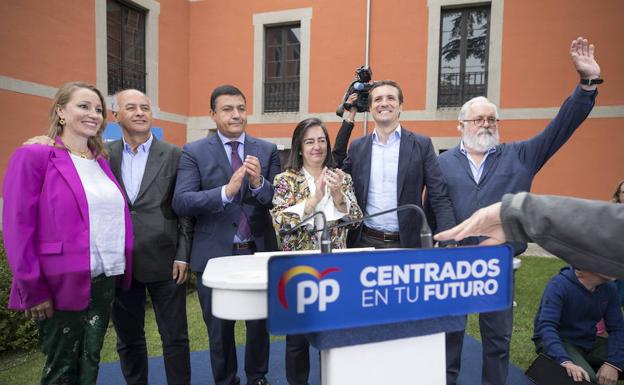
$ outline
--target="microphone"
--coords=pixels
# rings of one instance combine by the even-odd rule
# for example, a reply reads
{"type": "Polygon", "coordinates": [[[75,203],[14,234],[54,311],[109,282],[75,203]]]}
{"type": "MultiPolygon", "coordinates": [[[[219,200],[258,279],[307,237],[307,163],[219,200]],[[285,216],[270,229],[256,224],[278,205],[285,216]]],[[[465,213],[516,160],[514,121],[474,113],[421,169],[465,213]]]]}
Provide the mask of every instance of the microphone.
{"type": "Polygon", "coordinates": [[[322,218],[322,230],[316,232],[321,232],[320,245],[320,249],[321,253],[331,253],[331,239],[329,235],[329,228],[327,225],[327,220],[324,212],[320,211],[316,211],[307,217],[303,219],[300,223],[293,227],[289,229],[285,230],[280,230],[279,233],[282,236],[292,234],[306,226],[306,222],[314,217],[319,216],[322,218]]]}
{"type": "Polygon", "coordinates": [[[415,204],[405,204],[398,207],[379,212],[357,219],[340,222],[329,227],[329,229],[344,227],[362,222],[367,219],[372,218],[394,212],[397,212],[407,210],[414,210],[418,212],[421,218],[421,228],[420,232],[421,248],[432,248],[433,246],[432,232],[426,218],[426,216],[422,208],[415,204]]]}

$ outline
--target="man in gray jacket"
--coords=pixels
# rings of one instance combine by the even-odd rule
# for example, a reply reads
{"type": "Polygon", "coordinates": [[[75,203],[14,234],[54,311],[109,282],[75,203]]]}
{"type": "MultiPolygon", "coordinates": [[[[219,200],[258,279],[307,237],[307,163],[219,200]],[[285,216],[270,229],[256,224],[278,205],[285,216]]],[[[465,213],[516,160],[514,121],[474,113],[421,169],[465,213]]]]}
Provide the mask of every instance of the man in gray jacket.
{"type": "Polygon", "coordinates": [[[113,307],[112,318],[117,334],[117,349],[123,374],[128,384],[148,384],[148,362],[144,328],[146,292],[150,294],[163,346],[163,356],[168,384],[190,384],[190,356],[186,312],[186,285],[193,227],[191,218],[179,217],[173,212],[171,205],[181,151],[178,147],[158,140],[151,133],[153,115],[150,101],[146,95],[137,90],[125,90],[115,94],[112,110],[123,131],[123,139],[107,143],[112,171],[123,188],[130,209],[135,232],[133,252],[133,276],[131,288],[127,291],[117,289],[113,307]]]}
{"type": "Polygon", "coordinates": [[[587,270],[619,278],[624,278],[624,238],[621,233],[624,222],[624,205],[559,196],[541,196],[524,192],[516,194],[506,194],[500,202],[479,210],[466,220],[452,229],[437,234],[434,238],[439,241],[458,240],[473,236],[482,236],[489,237],[480,245],[493,245],[509,241],[536,242],[542,247],[580,270],[587,270]]]}

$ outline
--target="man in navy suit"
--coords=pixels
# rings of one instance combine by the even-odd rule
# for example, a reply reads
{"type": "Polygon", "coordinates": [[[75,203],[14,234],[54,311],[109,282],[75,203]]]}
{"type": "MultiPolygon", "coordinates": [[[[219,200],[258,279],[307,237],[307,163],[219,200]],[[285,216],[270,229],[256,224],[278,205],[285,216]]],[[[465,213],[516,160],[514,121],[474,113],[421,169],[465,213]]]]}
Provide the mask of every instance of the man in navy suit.
{"type": "MultiPolygon", "coordinates": [[[[529,191],[534,177],[543,166],[571,136],[592,110],[596,95],[596,84],[600,83],[600,68],[594,59],[594,46],[588,44],[586,39],[578,38],[571,43],[570,52],[572,61],[581,79],[580,84],[563,104],[555,117],[541,133],[525,141],[499,144],[498,113],[495,105],[483,97],[476,97],[466,102],[460,111],[458,129],[462,136],[460,144],[440,155],[439,160],[455,211],[455,217],[458,222],[464,221],[479,209],[500,201],[504,194],[529,191]]],[[[482,385],[506,384],[512,328],[513,308],[507,310],[479,314],[479,323],[483,346],[482,385]]],[[[455,385],[459,374],[464,331],[447,333],[446,337],[447,353],[447,385],[455,385]]],[[[515,256],[525,251],[526,243],[511,243],[515,256]]],[[[467,246],[477,244],[484,238],[470,237],[460,243],[467,246]]]]}
{"type": "MultiPolygon", "coordinates": [[[[272,181],[281,170],[276,145],[253,137],[245,133],[246,123],[246,99],[240,90],[233,86],[225,85],[214,89],[211,96],[211,116],[217,127],[217,134],[185,145],[180,161],[172,208],[180,215],[194,216],[196,221],[191,262],[191,268],[197,275],[198,294],[209,336],[211,363],[215,385],[236,385],[240,383],[237,373],[237,362],[234,335],[234,321],[219,319],[211,313],[211,289],[201,284],[201,276],[209,258],[232,255],[251,254],[255,252],[276,250],[277,245],[268,209],[272,207],[273,190],[272,181]]],[[[247,334],[245,358],[245,369],[248,385],[269,385],[264,375],[268,372],[269,338],[265,320],[246,321],[247,334]]]]}
{"type": "MultiPolygon", "coordinates": [[[[452,228],[455,223],[452,207],[430,138],[411,132],[398,123],[403,103],[403,94],[399,85],[393,81],[376,81],[369,93],[370,112],[375,122],[375,127],[372,134],[353,140],[343,164],[343,170],[352,176],[357,201],[361,208],[365,209],[365,215],[370,215],[405,204],[415,204],[422,207],[422,193],[426,185],[437,222],[443,228],[452,228]]],[[[368,219],[357,229],[349,233],[349,246],[382,248],[395,247],[420,247],[420,216],[411,211],[405,210],[368,219]]]]}

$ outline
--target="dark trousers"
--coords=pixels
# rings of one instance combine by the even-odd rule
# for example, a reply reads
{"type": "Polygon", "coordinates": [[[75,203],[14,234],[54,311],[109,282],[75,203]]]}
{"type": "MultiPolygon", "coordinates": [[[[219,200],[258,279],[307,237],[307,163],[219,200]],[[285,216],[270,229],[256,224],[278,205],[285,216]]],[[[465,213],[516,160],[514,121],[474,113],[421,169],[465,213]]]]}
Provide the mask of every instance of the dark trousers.
{"type": "MultiPolygon", "coordinates": [[[[510,344],[513,324],[513,307],[500,311],[479,314],[479,325],[483,348],[482,385],[505,385],[508,373],[510,344]]],[[[456,385],[460,370],[462,346],[463,347],[464,331],[452,332],[446,334],[446,353],[447,375],[447,385],[456,385]]]]}
{"type": "Polygon", "coordinates": [[[115,287],[115,277],[104,277],[103,274],[91,280],[91,290],[89,304],[85,310],[79,311],[62,311],[56,310],[51,318],[38,322],[39,342],[39,350],[47,356],[42,373],[41,385],[55,385],[59,384],[74,385],[95,385],[98,375],[100,356],[108,324],[115,287]]]}
{"type": "Polygon", "coordinates": [[[181,385],[190,384],[191,377],[190,356],[186,310],[186,284],[177,285],[173,279],[164,281],[142,283],[133,279],[131,287],[128,291],[117,289],[113,306],[112,318],[117,334],[117,349],[120,359],[121,368],[127,384],[132,385],[148,384],[148,356],[144,330],[146,291],[149,292],[152,302],[158,328],[162,342],[164,363],[168,385],[181,385]]]}
{"type": "MultiPolygon", "coordinates": [[[[203,285],[201,278],[203,272],[196,272],[197,278],[198,295],[204,320],[208,330],[211,364],[215,385],[235,385],[240,383],[237,373],[237,360],[234,333],[235,321],[221,319],[214,316],[211,309],[212,289],[203,285]]],[[[247,383],[252,384],[265,376],[268,372],[269,350],[269,337],[266,319],[246,321],[245,371],[247,378],[247,383]]],[[[241,254],[252,254],[254,250],[249,249],[245,250],[234,250],[232,255],[241,254]]]]}
{"type": "Polygon", "coordinates": [[[309,348],[309,343],[303,335],[286,335],[286,344],[285,365],[287,381],[289,385],[307,385],[310,371],[309,348]]]}
{"type": "MultiPolygon", "coordinates": [[[[592,382],[597,383],[596,373],[600,368],[608,359],[608,338],[597,336],[591,349],[587,351],[577,346],[564,341],[562,341],[563,346],[573,363],[585,369],[589,375],[592,382]]],[[[546,354],[542,341],[536,344],[536,352],[546,354]]],[[[619,379],[623,379],[624,375],[621,371],[619,374],[619,379]]]]}

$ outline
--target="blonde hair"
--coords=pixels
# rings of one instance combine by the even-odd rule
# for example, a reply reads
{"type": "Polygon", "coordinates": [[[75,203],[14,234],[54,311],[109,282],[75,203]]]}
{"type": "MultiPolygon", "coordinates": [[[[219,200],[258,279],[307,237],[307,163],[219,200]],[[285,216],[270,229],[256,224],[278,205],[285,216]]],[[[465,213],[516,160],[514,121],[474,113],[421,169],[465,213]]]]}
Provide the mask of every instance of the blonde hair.
{"type": "Polygon", "coordinates": [[[93,152],[95,157],[101,156],[109,158],[104,146],[102,135],[106,125],[106,121],[107,111],[104,97],[100,91],[94,86],[85,82],[76,81],[66,83],[58,90],[53,100],[49,115],[49,127],[47,136],[54,139],[63,133],[64,126],[60,124],[60,118],[57,109],[65,107],[68,102],[75,91],[82,88],[90,90],[96,93],[100,100],[102,107],[102,115],[103,119],[96,135],[88,139],[88,147],[93,152]]]}

